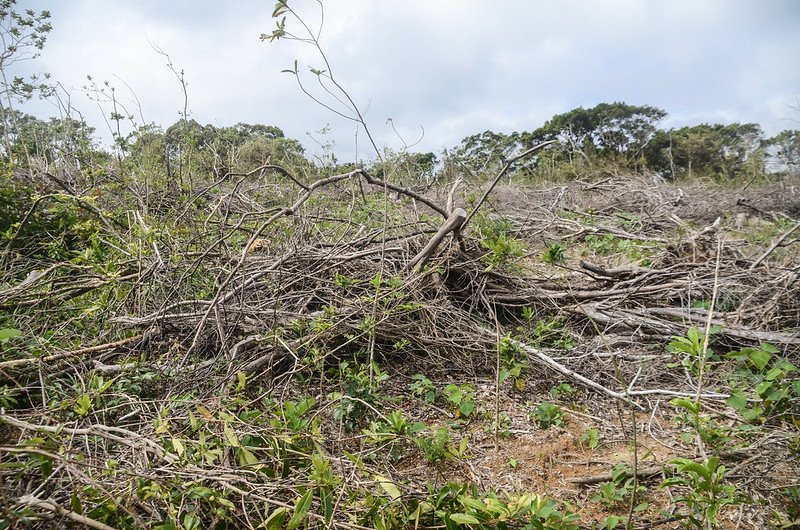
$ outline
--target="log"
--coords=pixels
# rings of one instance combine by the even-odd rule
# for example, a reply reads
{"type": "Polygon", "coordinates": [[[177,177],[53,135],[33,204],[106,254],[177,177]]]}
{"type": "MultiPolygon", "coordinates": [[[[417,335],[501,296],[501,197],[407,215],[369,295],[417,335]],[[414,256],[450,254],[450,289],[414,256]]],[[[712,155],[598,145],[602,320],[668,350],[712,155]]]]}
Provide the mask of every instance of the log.
{"type": "Polygon", "coordinates": [[[465,210],[461,208],[456,208],[437,232],[428,243],[406,266],[404,270],[412,270],[416,273],[422,268],[429,258],[433,255],[437,248],[448,234],[457,230],[462,226],[467,217],[465,210]]]}

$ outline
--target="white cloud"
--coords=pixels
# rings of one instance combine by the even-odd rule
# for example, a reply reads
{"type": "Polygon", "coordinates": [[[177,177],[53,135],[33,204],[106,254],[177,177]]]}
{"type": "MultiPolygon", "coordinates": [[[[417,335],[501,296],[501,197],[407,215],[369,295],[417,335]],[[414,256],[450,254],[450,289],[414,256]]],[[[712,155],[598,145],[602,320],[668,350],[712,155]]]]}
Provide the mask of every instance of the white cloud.
{"type": "MultiPolygon", "coordinates": [[[[434,150],[456,144],[462,137],[489,129],[507,132],[536,128],[552,115],[579,106],[619,100],[662,107],[671,114],[670,125],[720,120],[760,122],[770,134],[788,126],[786,120],[799,114],[785,106],[800,97],[800,73],[795,63],[800,53],[800,4],[792,0],[774,0],[757,4],[743,0],[613,0],[545,2],[518,0],[490,3],[473,0],[409,0],[405,2],[326,0],[323,44],[337,76],[363,110],[378,139],[397,149],[402,145],[385,121],[389,116],[408,142],[415,140],[422,125],[427,134],[417,148],[434,150]]],[[[302,64],[321,65],[312,48],[291,42],[261,43],[258,34],[273,30],[272,2],[248,0],[227,4],[209,0],[175,2],[79,0],[68,2],[30,2],[52,10],[54,31],[43,56],[44,68],[69,87],[80,88],[87,73],[99,80],[121,78],[135,90],[147,119],[166,126],[177,120],[183,97],[178,83],[149,44],[148,39],[168,52],[189,81],[189,103],[195,120],[223,125],[240,121],[275,124],[313,149],[305,134],[330,122],[341,160],[354,156],[354,127],[302,96],[290,76],[278,73],[298,57],[302,64]]],[[[314,28],[319,16],[315,1],[292,0],[314,28]]],[[[363,133],[359,135],[359,156],[368,152],[363,133]]],[[[300,31],[296,22],[288,20],[288,29],[300,31]]],[[[85,113],[99,127],[101,118],[85,113]]]]}

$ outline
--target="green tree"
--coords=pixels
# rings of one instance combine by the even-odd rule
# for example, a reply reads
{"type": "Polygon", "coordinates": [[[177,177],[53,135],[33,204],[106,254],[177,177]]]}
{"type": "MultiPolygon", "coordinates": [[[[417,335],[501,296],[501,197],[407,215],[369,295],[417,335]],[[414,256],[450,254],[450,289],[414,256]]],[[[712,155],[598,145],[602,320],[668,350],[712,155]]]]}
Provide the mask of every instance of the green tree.
{"type": "Polygon", "coordinates": [[[655,107],[629,105],[623,102],[602,103],[592,108],[586,109],[579,107],[568,112],[554,116],[540,128],[523,137],[523,143],[531,145],[548,140],[557,140],[558,144],[551,148],[562,152],[570,162],[576,154],[589,164],[598,158],[605,158],[631,166],[635,165],[640,159],[647,144],[656,135],[658,123],[668,114],[663,110],[655,107]]]}
{"type": "Polygon", "coordinates": [[[27,79],[17,76],[11,77],[10,68],[20,62],[38,57],[46,42],[48,34],[52,29],[50,22],[50,11],[44,10],[39,12],[29,9],[22,12],[15,9],[16,0],[0,0],[0,37],[3,47],[0,53],[0,77],[2,84],[0,91],[0,120],[5,124],[4,145],[4,156],[11,160],[12,149],[10,133],[16,124],[16,116],[13,112],[13,101],[28,101],[36,92],[47,93],[50,89],[38,75],[27,79]]]}
{"type": "Polygon", "coordinates": [[[766,143],[759,125],[752,123],[741,124],[735,123],[729,125],[715,124],[705,124],[658,132],[645,150],[644,154],[648,168],[670,179],[700,177],[707,177],[727,179],[763,172],[766,143]]]}

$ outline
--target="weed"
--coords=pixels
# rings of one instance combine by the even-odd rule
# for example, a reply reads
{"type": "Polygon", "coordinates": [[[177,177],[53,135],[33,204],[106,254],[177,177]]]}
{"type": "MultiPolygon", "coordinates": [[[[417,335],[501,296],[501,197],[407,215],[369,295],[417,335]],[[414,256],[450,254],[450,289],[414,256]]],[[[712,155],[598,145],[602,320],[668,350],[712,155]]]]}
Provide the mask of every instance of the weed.
{"type": "MultiPolygon", "coordinates": [[[[731,428],[716,422],[709,416],[701,413],[702,408],[702,404],[686,398],[674,398],[670,403],[679,408],[680,412],[677,418],[677,421],[692,428],[699,436],[703,443],[715,450],[719,450],[732,441],[731,432],[731,428]]],[[[682,436],[684,441],[689,442],[693,436],[689,431],[682,436]]]]}
{"type": "Polygon", "coordinates": [[[427,497],[418,503],[407,519],[408,526],[415,528],[440,528],[455,529],[463,527],[482,530],[501,528],[521,528],[559,530],[577,530],[579,517],[573,513],[559,511],[556,501],[532,494],[521,494],[501,496],[493,492],[480,493],[476,486],[457,483],[451,483],[437,489],[430,487],[427,497]]]}
{"type": "MultiPolygon", "coordinates": [[[[601,503],[608,508],[614,508],[627,501],[634,492],[635,479],[631,475],[631,470],[626,464],[621,463],[614,466],[611,472],[612,480],[598,484],[598,493],[591,497],[592,501],[601,503]]],[[[648,507],[647,503],[642,503],[634,508],[634,511],[645,511],[648,507]]],[[[646,488],[640,485],[636,485],[636,494],[645,492],[646,488]]]]}
{"type": "Polygon", "coordinates": [[[438,463],[447,460],[456,460],[465,457],[468,446],[468,439],[466,436],[462,437],[459,443],[456,443],[450,430],[445,427],[440,427],[425,435],[421,434],[413,438],[413,442],[421,449],[426,459],[431,463],[438,463]]]}
{"type": "Polygon", "coordinates": [[[583,432],[579,438],[579,442],[586,445],[591,450],[595,449],[599,446],[600,440],[599,431],[594,428],[589,428],[583,432]]]}
{"type": "Polygon", "coordinates": [[[511,377],[515,389],[521,392],[525,390],[525,374],[529,368],[527,354],[520,346],[518,342],[513,340],[509,337],[504,337],[501,341],[500,345],[501,367],[499,378],[499,383],[502,384],[511,377]]]}
{"type": "Polygon", "coordinates": [[[537,321],[535,326],[530,332],[532,344],[538,347],[547,347],[556,348],[568,351],[575,347],[575,343],[567,323],[563,318],[557,317],[548,317],[537,321]]]}
{"type": "Polygon", "coordinates": [[[564,412],[562,408],[550,402],[544,401],[536,405],[529,413],[529,417],[535,421],[538,426],[544,429],[548,429],[553,426],[563,426],[564,422],[564,412]]]}
{"type": "Polygon", "coordinates": [[[603,235],[587,235],[585,239],[588,249],[593,253],[600,256],[606,256],[612,254],[624,254],[627,259],[636,262],[640,262],[647,259],[652,254],[650,250],[643,241],[621,238],[612,234],[607,234],[603,235]]]}
{"type": "Polygon", "coordinates": [[[758,348],[746,348],[740,351],[729,353],[727,357],[741,362],[744,366],[735,375],[740,381],[740,387],[732,392],[727,404],[737,410],[744,420],[751,422],[763,422],[778,415],[785,414],[792,417],[800,415],[795,403],[797,397],[800,397],[800,379],[792,379],[793,374],[797,372],[797,367],[786,359],[775,356],[780,350],[769,344],[763,344],[758,348]],[[756,403],[751,405],[752,400],[756,403]]]}
{"type": "Polygon", "coordinates": [[[741,499],[736,490],[735,486],[725,483],[726,468],[720,464],[719,458],[712,457],[701,463],[682,458],[675,459],[670,462],[676,467],[676,476],[668,478],[661,483],[661,488],[678,486],[684,488],[686,492],[674,498],[675,503],[685,505],[688,511],[685,522],[687,526],[702,529],[707,527],[714,528],[718,526],[717,516],[721,508],[727,505],[740,503],[741,499]]]}
{"type": "Polygon", "coordinates": [[[550,389],[550,393],[553,398],[557,400],[564,400],[568,401],[574,398],[577,393],[576,389],[567,383],[560,383],[550,389]]]}
{"type": "Polygon", "coordinates": [[[334,392],[328,397],[337,403],[334,409],[334,417],[342,422],[347,431],[352,431],[358,428],[364,419],[370,415],[375,406],[380,404],[382,397],[379,392],[379,388],[384,381],[388,379],[388,374],[380,370],[379,366],[374,361],[370,363],[360,363],[355,359],[351,361],[343,361],[339,364],[338,371],[342,392],[334,392]]]}
{"type": "MultiPolygon", "coordinates": [[[[701,366],[705,365],[708,361],[718,359],[710,348],[706,348],[705,355],[703,351],[703,345],[705,338],[705,334],[701,333],[696,327],[692,326],[683,337],[679,336],[672,337],[672,341],[666,347],[667,351],[680,356],[680,365],[693,374],[698,375],[701,366]]],[[[711,334],[716,330],[712,329],[711,334]]]]}
{"type": "Polygon", "coordinates": [[[414,396],[421,398],[427,403],[432,404],[436,399],[438,391],[436,387],[430,379],[424,375],[420,374],[416,374],[411,377],[414,381],[410,386],[410,390],[414,396]]]}
{"type": "Polygon", "coordinates": [[[510,222],[503,219],[492,219],[485,215],[478,215],[473,223],[479,235],[480,244],[489,252],[481,258],[487,265],[487,270],[492,270],[499,266],[507,264],[526,255],[523,243],[513,236],[510,222]]]}
{"type": "Polygon", "coordinates": [[[566,253],[566,247],[560,243],[550,243],[548,242],[544,251],[541,257],[542,261],[549,264],[561,264],[565,262],[567,258],[566,253]]]}
{"type": "Polygon", "coordinates": [[[474,386],[467,384],[456,385],[454,384],[447,384],[443,391],[444,397],[457,417],[470,417],[474,412],[476,408],[475,399],[475,390],[474,386]]]}

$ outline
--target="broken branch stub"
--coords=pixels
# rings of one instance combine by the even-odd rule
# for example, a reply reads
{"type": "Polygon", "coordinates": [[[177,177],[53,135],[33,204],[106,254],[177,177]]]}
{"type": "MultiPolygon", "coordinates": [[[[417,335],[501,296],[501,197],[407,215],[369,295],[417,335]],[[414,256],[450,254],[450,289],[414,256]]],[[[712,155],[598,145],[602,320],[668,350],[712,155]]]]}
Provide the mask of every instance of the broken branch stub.
{"type": "Polygon", "coordinates": [[[449,233],[457,231],[462,225],[467,217],[466,211],[461,208],[456,208],[437,232],[428,243],[406,266],[405,270],[412,270],[417,273],[432,255],[433,255],[437,248],[449,233]]]}

